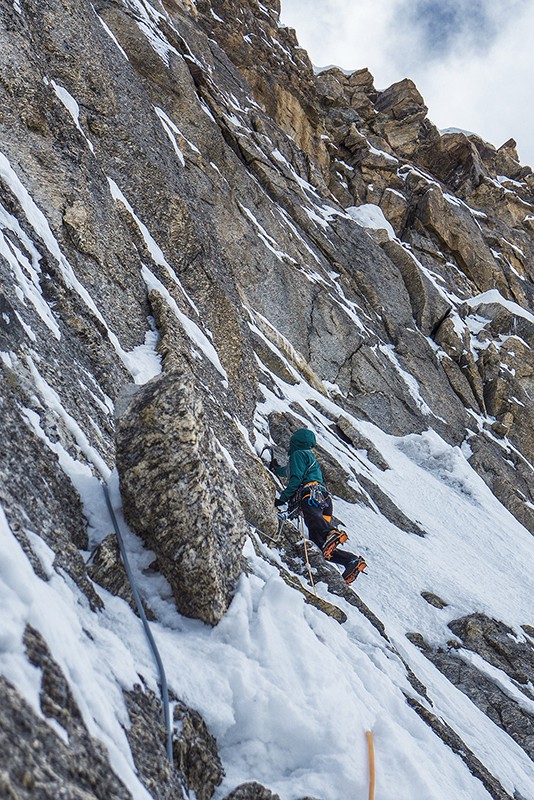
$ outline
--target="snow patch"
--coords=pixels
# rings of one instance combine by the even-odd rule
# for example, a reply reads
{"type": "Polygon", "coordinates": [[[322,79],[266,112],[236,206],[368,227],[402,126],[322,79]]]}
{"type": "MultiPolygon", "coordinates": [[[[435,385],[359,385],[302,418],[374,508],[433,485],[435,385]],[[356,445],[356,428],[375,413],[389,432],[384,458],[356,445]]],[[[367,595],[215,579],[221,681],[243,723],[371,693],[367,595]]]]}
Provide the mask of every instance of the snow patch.
{"type": "Polygon", "coordinates": [[[191,340],[208,359],[222,376],[224,386],[228,388],[228,376],[221,363],[218,355],[213,345],[197,324],[184,314],[179,308],[176,302],[167,289],[145,265],[142,270],[142,275],[148,290],[155,289],[162,295],[180,322],[186,333],[191,340]]]}
{"type": "Polygon", "coordinates": [[[179,130],[177,127],[161,108],[155,106],[155,110],[159,118],[166,133],[172,144],[176,154],[182,166],[185,166],[185,159],[183,154],[178,145],[175,134],[177,135],[181,135],[179,130]]]}
{"type": "MultiPolygon", "coordinates": [[[[72,267],[63,254],[46,218],[20,180],[3,153],[0,153],[0,174],[17,198],[29,224],[58,264],[66,286],[76,292],[89,309],[105,328],[108,339],[136,382],[141,383],[152,377],[137,366],[135,356],[124,351],[116,334],[112,331],[87,290],[77,278],[72,267]]],[[[59,339],[59,329],[53,317],[40,304],[40,300],[29,285],[29,291],[34,292],[30,298],[36,305],[39,314],[59,339]]],[[[20,226],[13,223],[13,228],[32,256],[33,273],[38,272],[38,263],[40,256],[28,237],[21,231],[20,226]]],[[[27,258],[23,265],[29,270],[27,258]]],[[[9,216],[3,218],[9,223],[9,216]]],[[[34,286],[36,277],[34,273],[33,280],[34,286]]],[[[155,366],[155,359],[151,362],[155,366]]]]}
{"type": "MultiPolygon", "coordinates": [[[[19,290],[19,297],[25,305],[27,300],[34,308],[37,314],[58,341],[61,337],[60,328],[49,306],[43,297],[40,282],[41,269],[40,265],[41,255],[31,240],[22,229],[17,219],[7,212],[5,208],[0,203],[0,253],[9,265],[19,290]],[[5,235],[3,231],[10,231],[21,242],[25,252],[15,244],[12,238],[5,235]]],[[[6,159],[3,163],[4,156],[0,153],[0,174],[4,177],[12,177],[10,169],[6,169],[6,159]]],[[[29,334],[35,341],[35,335],[29,334]]],[[[22,319],[17,315],[22,324],[22,319]]],[[[28,327],[24,326],[27,333],[28,327]]]]}
{"type": "Polygon", "coordinates": [[[477,308],[482,305],[498,304],[504,307],[514,315],[523,318],[534,324],[534,315],[513,301],[505,299],[496,288],[475,296],[464,301],[472,308],[477,308]]]}
{"type": "Polygon", "coordinates": [[[291,262],[296,264],[296,261],[283,251],[280,250],[276,242],[266,231],[257,219],[251,210],[239,203],[238,204],[240,208],[244,212],[248,219],[252,221],[256,229],[257,236],[264,244],[277,258],[280,262],[291,262]]]}
{"type": "Polygon", "coordinates": [[[129,61],[127,54],[118,41],[115,35],[103,19],[97,13],[97,16],[104,29],[113,41],[125,59],[129,61]]]}
{"type": "Polygon", "coordinates": [[[392,241],[397,238],[394,230],[391,224],[386,218],[381,208],[375,204],[368,203],[357,206],[346,207],[346,211],[352,219],[360,225],[367,228],[381,230],[385,230],[392,241]]]}
{"type": "Polygon", "coordinates": [[[64,106],[72,118],[77,128],[87,143],[92,153],[94,153],[94,147],[92,143],[88,138],[82,128],[79,121],[80,111],[78,103],[70,93],[62,86],[51,80],[50,83],[57,97],[64,106]]]}

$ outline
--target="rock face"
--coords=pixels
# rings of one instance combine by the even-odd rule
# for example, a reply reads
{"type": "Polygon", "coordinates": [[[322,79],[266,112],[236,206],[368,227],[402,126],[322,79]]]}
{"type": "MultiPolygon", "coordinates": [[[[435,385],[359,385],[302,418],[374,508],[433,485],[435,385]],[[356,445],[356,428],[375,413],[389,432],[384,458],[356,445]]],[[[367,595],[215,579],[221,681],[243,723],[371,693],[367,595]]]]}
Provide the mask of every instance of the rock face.
{"type": "MultiPolygon", "coordinates": [[[[0,7],[0,533],[15,541],[44,587],[63,581],[78,607],[106,631],[131,612],[101,588],[134,605],[102,498],[102,485],[117,468],[124,514],[140,548],[169,583],[177,612],[217,627],[229,607],[244,570],[243,546],[250,532],[272,578],[293,586],[310,605],[342,624],[356,608],[419,697],[429,704],[432,694],[393,647],[384,623],[313,549],[309,562],[322,590],[343,599],[345,611],[311,592],[301,536],[289,530],[279,539],[273,500],[277,484],[258,455],[266,444],[283,460],[291,431],[306,424],[317,429],[325,477],[340,503],[351,504],[370,525],[391,525],[401,550],[406,542],[422,548],[433,540],[389,480],[396,466],[379,450],[385,434],[406,450],[404,438],[433,432],[463,456],[517,521],[534,533],[534,173],[519,163],[513,139],[497,148],[471,133],[440,133],[428,119],[424,99],[409,78],[378,92],[369,69],[315,71],[292,30],[281,25],[279,0],[13,0],[0,7]],[[275,538],[281,554],[265,552],[275,538]]],[[[21,604],[22,633],[9,629],[5,638],[11,672],[0,678],[0,792],[9,797],[126,798],[131,796],[74,698],[74,676],[62,673],[43,634],[26,624],[36,603],[26,586],[8,575],[2,587],[21,604]],[[22,696],[27,686],[18,656],[42,677],[33,708],[22,696]]],[[[532,720],[519,701],[502,691],[490,667],[501,672],[531,701],[532,637],[473,610],[449,626],[458,638],[452,650],[427,645],[419,632],[411,637],[432,662],[524,750],[532,756],[532,720]]],[[[140,782],[154,798],[213,795],[225,772],[209,725],[176,697],[175,771],[166,762],[158,700],[133,668],[124,680],[124,708],[118,711],[140,782]]],[[[497,798],[510,796],[448,725],[411,695],[408,702],[497,798]]],[[[266,786],[240,778],[231,800],[276,798],[266,786]]],[[[436,594],[425,591],[430,614],[445,607],[436,594]]],[[[162,625],[160,596],[149,615],[162,625]]]]}
{"type": "Polygon", "coordinates": [[[170,583],[178,610],[185,615],[198,618],[213,626],[219,621],[227,608],[242,568],[241,553],[246,533],[244,519],[232,484],[229,466],[207,425],[201,403],[183,373],[170,372],[154,379],[136,393],[117,423],[117,458],[125,516],[131,527],[156,554],[161,571],[170,583]]]}
{"type": "Polygon", "coordinates": [[[248,783],[238,787],[227,796],[225,800],[280,800],[279,795],[273,793],[261,785],[255,782],[248,783]]]}
{"type": "MultiPolygon", "coordinates": [[[[97,547],[91,557],[91,563],[88,569],[89,577],[112,594],[125,600],[135,613],[139,613],[137,608],[133,591],[125,568],[122,562],[119,544],[115,534],[109,534],[97,547]]],[[[143,608],[148,619],[155,620],[154,615],[145,602],[143,608]]]]}
{"type": "MultiPolygon", "coordinates": [[[[132,690],[125,692],[125,701],[129,719],[129,726],[127,730],[128,740],[142,784],[150,794],[158,796],[165,800],[181,800],[188,796],[188,784],[181,763],[175,763],[172,768],[167,757],[160,698],[150,690],[140,684],[135,684],[132,690]]],[[[184,748],[191,759],[195,760],[195,743],[188,741],[184,748]]]]}
{"type": "Polygon", "coordinates": [[[105,798],[129,800],[131,793],[110,769],[105,748],[89,734],[66,679],[57,665],[50,656],[46,643],[37,631],[28,626],[25,633],[25,645],[30,663],[44,671],[40,697],[40,704],[43,715],[50,720],[50,724],[36,714],[4,676],[0,676],[1,751],[2,770],[0,774],[0,788],[4,798],[54,797],[62,793],[66,798],[84,797],[101,800],[105,798]],[[55,723],[68,733],[69,745],[50,725],[55,723]]]}
{"type": "Polygon", "coordinates": [[[534,670],[534,647],[527,637],[520,639],[504,624],[479,613],[452,621],[448,626],[461,642],[451,641],[447,650],[430,648],[419,635],[414,635],[413,641],[421,648],[427,657],[493,721],[504,730],[533,758],[534,754],[534,716],[527,706],[502,688],[481,666],[485,662],[497,670],[501,670],[512,679],[515,686],[532,702],[534,696],[530,688],[530,683],[534,670]],[[480,662],[469,660],[464,655],[467,650],[480,656],[480,662]]]}
{"type": "Polygon", "coordinates": [[[173,746],[175,759],[180,770],[185,777],[189,789],[194,791],[199,800],[210,800],[217,786],[221,783],[224,773],[218,752],[216,740],[210,733],[200,714],[189,708],[183,702],[178,702],[175,707],[174,714],[175,721],[180,727],[180,735],[176,737],[173,746]]]}

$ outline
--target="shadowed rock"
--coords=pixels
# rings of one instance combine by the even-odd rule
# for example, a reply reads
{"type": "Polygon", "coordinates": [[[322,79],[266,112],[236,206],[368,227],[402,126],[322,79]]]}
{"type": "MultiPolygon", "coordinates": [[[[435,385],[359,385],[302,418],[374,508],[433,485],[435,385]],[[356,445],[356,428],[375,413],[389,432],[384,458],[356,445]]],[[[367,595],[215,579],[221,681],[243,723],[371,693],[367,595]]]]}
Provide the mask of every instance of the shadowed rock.
{"type": "Polygon", "coordinates": [[[106,748],[89,734],[64,674],[52,657],[41,634],[28,625],[23,638],[28,660],[42,672],[42,679],[39,699],[43,717],[39,717],[4,676],[0,676],[0,797],[12,800],[50,799],[60,797],[70,800],[82,797],[86,800],[130,800],[131,794],[109,765],[106,748]],[[53,725],[63,729],[68,742],[54,730],[53,725]]]}
{"type": "MultiPolygon", "coordinates": [[[[102,586],[112,594],[126,601],[137,615],[138,610],[130,583],[122,561],[118,542],[115,534],[110,534],[99,544],[92,556],[92,562],[88,568],[88,573],[91,579],[102,586]]],[[[147,619],[155,620],[153,613],[143,600],[143,606],[147,619]]]]}
{"type": "Polygon", "coordinates": [[[180,728],[180,733],[175,736],[173,747],[174,755],[177,765],[186,778],[189,789],[194,791],[197,800],[210,800],[216,788],[221,782],[224,775],[224,771],[218,752],[216,739],[210,734],[206,725],[200,714],[183,703],[179,702],[175,704],[174,715],[174,720],[180,728]]]}
{"type": "Polygon", "coordinates": [[[279,795],[273,793],[260,784],[254,781],[243,784],[238,787],[227,796],[224,800],[280,800],[279,795]]]}

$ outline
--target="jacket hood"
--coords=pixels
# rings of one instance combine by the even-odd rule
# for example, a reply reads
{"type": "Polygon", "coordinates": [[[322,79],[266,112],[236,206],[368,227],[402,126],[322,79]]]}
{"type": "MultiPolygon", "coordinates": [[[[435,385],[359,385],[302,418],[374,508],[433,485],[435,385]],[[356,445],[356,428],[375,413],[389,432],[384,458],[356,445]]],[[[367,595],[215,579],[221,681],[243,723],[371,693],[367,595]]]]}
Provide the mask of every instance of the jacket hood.
{"type": "Polygon", "coordinates": [[[301,428],[291,435],[289,446],[289,455],[298,450],[309,450],[316,446],[316,436],[312,430],[305,428],[301,428]]]}

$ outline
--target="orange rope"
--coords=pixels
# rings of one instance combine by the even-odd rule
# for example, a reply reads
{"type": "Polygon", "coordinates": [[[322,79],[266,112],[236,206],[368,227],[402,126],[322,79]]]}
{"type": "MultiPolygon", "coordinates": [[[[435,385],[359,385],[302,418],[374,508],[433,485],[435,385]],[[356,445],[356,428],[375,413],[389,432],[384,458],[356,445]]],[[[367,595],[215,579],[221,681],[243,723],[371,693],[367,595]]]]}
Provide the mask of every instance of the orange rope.
{"type": "Polygon", "coordinates": [[[369,800],[374,800],[375,780],[375,764],[374,749],[373,734],[369,729],[366,733],[367,742],[368,746],[369,768],[369,800]]]}

